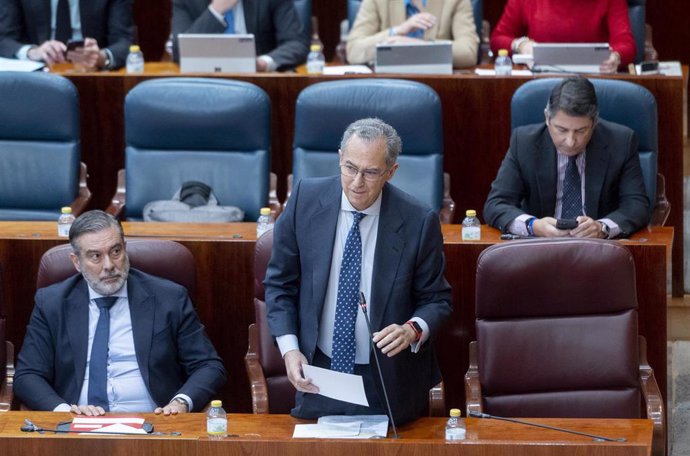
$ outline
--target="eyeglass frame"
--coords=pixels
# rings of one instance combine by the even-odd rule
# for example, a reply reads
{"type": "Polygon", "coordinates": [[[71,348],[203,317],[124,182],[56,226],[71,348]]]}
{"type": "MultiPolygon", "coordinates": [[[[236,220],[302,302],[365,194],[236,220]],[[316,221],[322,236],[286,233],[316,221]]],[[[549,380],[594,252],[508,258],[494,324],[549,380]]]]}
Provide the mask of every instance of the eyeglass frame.
{"type": "Polygon", "coordinates": [[[381,171],[376,171],[373,169],[366,169],[362,170],[355,166],[354,165],[345,163],[346,164],[339,164],[341,175],[351,178],[356,179],[358,174],[362,174],[363,179],[368,182],[376,182],[383,176],[393,168],[389,167],[381,171]],[[343,170],[346,169],[354,171],[354,174],[351,175],[343,170]]]}

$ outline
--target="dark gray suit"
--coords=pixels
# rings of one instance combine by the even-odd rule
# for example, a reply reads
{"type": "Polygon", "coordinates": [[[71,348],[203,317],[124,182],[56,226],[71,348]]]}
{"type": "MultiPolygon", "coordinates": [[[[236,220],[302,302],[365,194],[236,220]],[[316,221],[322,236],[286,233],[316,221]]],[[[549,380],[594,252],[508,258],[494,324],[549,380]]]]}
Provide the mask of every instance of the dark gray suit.
{"type": "MultiPolygon", "coordinates": [[[[207,336],[193,308],[186,289],[178,284],[131,269],[127,284],[132,330],[139,369],[149,393],[158,406],[165,406],[178,392],[191,397],[196,410],[201,410],[225,382],[226,374],[223,364],[207,336]]],[[[89,295],[87,284],[80,273],[64,281],[37,291],[35,305],[18,359],[14,382],[14,391],[20,400],[34,410],[52,410],[61,403],[76,404],[82,388],[86,367],[88,344],[89,295]]]]}
{"type": "MultiPolygon", "coordinates": [[[[420,317],[428,324],[431,337],[416,354],[407,349],[392,358],[379,356],[395,421],[404,422],[417,418],[426,409],[429,389],[440,381],[440,374],[433,348],[433,340],[451,311],[450,287],[444,276],[443,241],[437,214],[387,182],[383,189],[382,200],[374,258],[371,297],[371,325],[374,332],[394,323],[403,324],[413,317],[420,317]]],[[[277,221],[274,231],[273,249],[264,284],[269,325],[274,336],[297,334],[301,351],[311,363],[317,347],[318,329],[327,287],[342,191],[339,177],[303,179],[292,192],[285,211],[277,221]]],[[[384,404],[381,387],[375,374],[380,404],[384,404]]]]}
{"type": "MultiPolygon", "coordinates": [[[[586,150],[585,183],[585,214],[594,219],[608,218],[618,224],[622,231],[621,236],[626,236],[645,226],[649,220],[649,202],[645,189],[637,149],[637,138],[632,130],[621,125],[599,119],[586,150]]],[[[557,154],[546,125],[542,123],[515,128],[511,138],[510,147],[494,181],[484,207],[485,222],[505,232],[509,224],[517,217],[525,213],[541,218],[554,216],[556,203],[557,171],[557,154]]]]}
{"type": "MultiPolygon", "coordinates": [[[[304,63],[309,50],[306,36],[303,31],[292,0],[243,0],[243,4],[247,33],[254,34],[257,55],[269,55],[278,66],[277,70],[285,70],[304,63]]],[[[208,9],[210,0],[173,0],[173,10],[172,31],[174,39],[174,53],[175,61],[179,61],[179,56],[177,48],[177,35],[181,33],[224,33],[225,27],[208,9]]]]}
{"type": "MultiPolygon", "coordinates": [[[[110,50],[115,60],[111,65],[115,68],[123,66],[131,44],[133,40],[132,25],[132,0],[80,0],[79,4],[82,32],[82,36],[94,38],[102,49],[106,48],[110,50]]],[[[39,45],[50,39],[51,27],[51,15],[50,0],[2,0],[0,7],[0,57],[13,58],[19,49],[23,46],[29,44],[39,45]]]]}

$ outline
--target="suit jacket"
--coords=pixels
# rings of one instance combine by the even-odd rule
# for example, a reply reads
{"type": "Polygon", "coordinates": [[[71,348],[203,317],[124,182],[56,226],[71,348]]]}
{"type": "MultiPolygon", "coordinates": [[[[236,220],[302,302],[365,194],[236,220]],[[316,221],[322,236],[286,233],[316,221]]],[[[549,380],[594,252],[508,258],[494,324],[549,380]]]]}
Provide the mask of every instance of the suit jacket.
{"type": "MultiPolygon", "coordinates": [[[[111,65],[115,68],[123,66],[133,39],[132,16],[132,0],[80,0],[79,4],[82,32],[82,36],[95,38],[100,48],[106,48],[111,51],[114,61],[111,65]]],[[[3,0],[0,10],[0,56],[9,58],[13,58],[18,50],[24,45],[29,44],[39,45],[50,39],[51,27],[51,15],[50,0],[3,0]]]]}
{"type": "MultiPolygon", "coordinates": [[[[388,183],[384,186],[374,259],[370,316],[372,331],[377,331],[393,323],[403,324],[414,316],[420,317],[428,324],[431,337],[416,354],[407,349],[394,357],[380,356],[382,374],[385,380],[394,417],[400,423],[417,418],[427,407],[429,389],[440,381],[440,374],[433,348],[433,340],[451,311],[450,287],[444,276],[443,242],[437,214],[388,183]]],[[[330,266],[342,191],[339,177],[303,180],[297,185],[274,229],[273,249],[264,284],[269,327],[275,337],[287,334],[297,334],[301,351],[311,363],[316,349],[319,324],[329,278],[330,266]]],[[[384,403],[378,375],[374,374],[381,403],[384,403]]]]}
{"type": "MultiPolygon", "coordinates": [[[[165,406],[178,392],[191,397],[196,410],[201,410],[224,383],[226,374],[223,364],[205,333],[184,287],[131,268],[127,287],[135,350],[140,371],[150,395],[158,406],[165,406]]],[[[87,361],[89,302],[88,286],[80,273],[57,284],[37,290],[36,301],[18,359],[14,382],[14,391],[21,401],[34,410],[52,410],[61,403],[77,404],[83,383],[87,361]]]]}
{"type": "MultiPolygon", "coordinates": [[[[424,33],[425,40],[433,40],[437,39],[452,40],[453,67],[467,67],[476,65],[478,57],[478,51],[479,39],[477,34],[470,0],[427,0],[426,11],[437,17],[437,23],[424,33]]],[[[350,64],[364,64],[375,61],[376,45],[388,39],[390,27],[402,24],[406,19],[404,0],[364,0],[349,35],[347,45],[347,59],[350,64]]]]}
{"type": "MultiPolygon", "coordinates": [[[[243,0],[243,5],[247,32],[254,34],[257,55],[269,55],[278,66],[278,70],[288,69],[304,63],[309,51],[308,41],[298,17],[292,0],[243,0]]],[[[210,0],[173,0],[173,8],[172,31],[174,39],[174,53],[175,61],[179,61],[179,55],[177,45],[177,36],[181,33],[224,33],[225,27],[208,9],[210,0]]]]}
{"type": "MultiPolygon", "coordinates": [[[[650,203],[646,194],[637,149],[637,138],[632,130],[621,125],[599,119],[586,150],[585,183],[585,210],[587,215],[595,219],[609,218],[619,225],[623,236],[627,236],[648,224],[650,213],[650,203]]],[[[486,222],[502,231],[507,231],[507,227],[515,218],[524,213],[530,214],[540,218],[554,215],[556,206],[557,162],[556,150],[545,124],[534,124],[517,128],[513,132],[508,152],[502,163],[485,204],[484,215],[486,222]]]]}

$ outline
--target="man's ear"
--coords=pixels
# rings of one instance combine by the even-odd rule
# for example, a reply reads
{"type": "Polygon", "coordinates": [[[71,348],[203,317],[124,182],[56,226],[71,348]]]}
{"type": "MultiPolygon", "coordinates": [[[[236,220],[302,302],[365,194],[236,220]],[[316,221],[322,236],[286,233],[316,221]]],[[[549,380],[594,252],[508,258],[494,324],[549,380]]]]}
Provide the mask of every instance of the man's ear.
{"type": "Polygon", "coordinates": [[[80,267],[79,257],[74,253],[70,253],[70,259],[72,262],[75,268],[78,272],[81,272],[80,267]]]}

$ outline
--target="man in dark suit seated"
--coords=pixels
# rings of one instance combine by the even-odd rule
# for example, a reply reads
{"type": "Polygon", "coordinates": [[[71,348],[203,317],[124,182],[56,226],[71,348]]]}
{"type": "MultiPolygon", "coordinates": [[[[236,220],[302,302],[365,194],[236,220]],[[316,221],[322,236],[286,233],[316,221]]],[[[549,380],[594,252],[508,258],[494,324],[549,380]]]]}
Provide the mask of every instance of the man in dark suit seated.
{"type": "Polygon", "coordinates": [[[650,204],[645,189],[637,148],[637,137],[631,129],[599,118],[595,89],[589,80],[579,77],[565,79],[552,90],[545,112],[546,122],[517,128],[513,132],[508,152],[493,183],[484,208],[484,215],[486,222],[502,231],[524,236],[613,238],[627,236],[645,226],[649,222],[650,204]],[[576,220],[576,227],[557,226],[557,219],[576,220]]]}
{"type": "Polygon", "coordinates": [[[401,140],[393,128],[378,119],[365,119],[352,123],[344,133],[339,154],[341,176],[300,180],[294,189],[274,229],[273,251],[264,282],[268,323],[284,358],[288,377],[298,391],[293,415],[304,419],[334,414],[386,414],[382,384],[376,369],[364,315],[358,305],[362,295],[366,301],[376,344],[393,416],[398,423],[412,421],[427,410],[429,389],[441,380],[432,342],[451,311],[451,289],[444,277],[443,241],[437,213],[388,183],[398,168],[397,157],[401,149],[401,140]],[[302,363],[362,376],[369,407],[342,402],[316,394],[319,389],[303,374],[302,363]]]}
{"type": "Polygon", "coordinates": [[[303,31],[292,0],[173,0],[173,8],[172,31],[174,39],[174,50],[175,60],[180,61],[177,45],[177,36],[181,33],[234,33],[241,34],[248,33],[254,35],[257,55],[256,65],[259,72],[290,69],[305,62],[309,50],[307,38],[303,31]]]}
{"type": "Polygon", "coordinates": [[[37,291],[33,310],[21,351],[18,356],[13,388],[17,397],[33,410],[70,411],[77,414],[101,415],[107,412],[149,412],[173,414],[202,409],[227,379],[225,369],[196,314],[185,288],[175,283],[130,268],[122,228],[115,218],[101,211],[91,211],[83,214],[75,220],[70,231],[70,242],[74,251],[70,257],[79,273],[63,281],[37,291]]]}
{"type": "Polygon", "coordinates": [[[115,69],[123,66],[133,39],[132,26],[132,0],[3,0],[0,10],[0,57],[15,58],[26,60],[42,61],[49,65],[69,60],[86,70],[107,69],[115,69]],[[71,40],[83,40],[83,44],[73,50],[67,51],[67,43],[71,40]]]}

